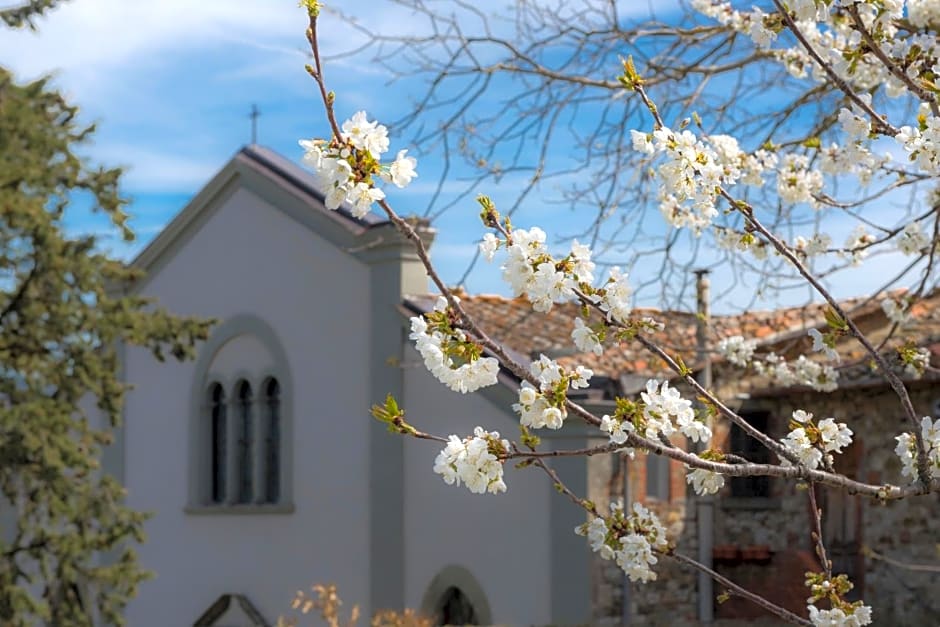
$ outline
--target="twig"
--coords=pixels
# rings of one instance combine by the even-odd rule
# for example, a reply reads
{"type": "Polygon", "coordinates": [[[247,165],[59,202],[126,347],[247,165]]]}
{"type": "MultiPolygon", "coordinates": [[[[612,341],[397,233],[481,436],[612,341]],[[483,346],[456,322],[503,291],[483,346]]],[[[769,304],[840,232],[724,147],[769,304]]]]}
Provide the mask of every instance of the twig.
{"type": "Polygon", "coordinates": [[[808,493],[814,525],[813,538],[816,548],[816,552],[824,571],[827,580],[831,580],[832,576],[832,563],[828,558],[824,543],[822,529],[822,512],[817,503],[815,493],[815,484],[811,483],[808,488],[808,493]]]}
{"type": "Polygon", "coordinates": [[[864,24],[855,4],[849,3],[846,8],[852,19],[856,30],[876,57],[880,60],[893,76],[899,80],[906,86],[923,102],[929,103],[934,115],[940,115],[935,97],[914,82],[903,69],[897,66],[893,59],[889,58],[872,36],[864,24]]]}
{"type": "Polygon", "coordinates": [[[867,546],[862,546],[862,554],[872,559],[884,562],[895,567],[911,571],[919,572],[940,573],[940,566],[936,565],[922,564],[915,564],[900,561],[879,553],[867,546]]]}
{"type": "Polygon", "coordinates": [[[862,345],[878,366],[882,375],[899,398],[903,409],[914,430],[914,436],[918,451],[918,463],[919,479],[926,493],[930,490],[929,460],[921,437],[917,415],[904,383],[890,367],[882,354],[876,350],[852,319],[844,310],[841,305],[805,266],[792,250],[758,220],[752,207],[748,203],[735,199],[723,188],[718,187],[719,194],[729,202],[732,207],[738,210],[749,224],[769,241],[779,253],[789,261],[803,278],[824,298],[836,314],[844,321],[852,336],[862,345]]]}
{"type": "Polygon", "coordinates": [[[673,552],[668,554],[672,558],[695,569],[710,575],[714,580],[727,588],[729,593],[751,601],[775,615],[793,624],[806,625],[813,625],[810,621],[772,603],[759,595],[749,591],[704,565],[689,557],[682,554],[673,552]]]}
{"type": "MultiPolygon", "coordinates": [[[[667,550],[660,553],[707,574],[719,583],[727,588],[729,592],[754,603],[775,615],[791,623],[802,625],[811,625],[810,622],[756,594],[747,590],[692,558],[676,552],[667,550]]],[[[579,497],[567,487],[554,470],[547,466],[543,459],[536,459],[534,463],[540,467],[551,479],[558,490],[567,496],[577,505],[596,517],[600,517],[595,505],[579,497]]]]}
{"type": "Polygon", "coordinates": [[[336,120],[331,100],[328,94],[323,76],[322,66],[318,41],[317,36],[317,22],[318,16],[315,12],[310,12],[309,19],[309,26],[306,33],[307,39],[311,46],[314,59],[315,74],[312,74],[319,88],[323,101],[326,105],[326,112],[333,134],[336,139],[340,139],[341,135],[340,128],[336,120]]]}
{"type": "Polygon", "coordinates": [[[873,127],[877,127],[881,133],[892,136],[898,135],[898,130],[880,116],[870,105],[860,98],[850,86],[832,68],[830,64],[823,60],[815,49],[800,30],[780,0],[773,0],[774,4],[782,16],[788,28],[794,35],[802,46],[824,71],[830,79],[850,100],[870,117],[873,127]]]}
{"type": "MultiPolygon", "coordinates": [[[[757,429],[729,408],[710,392],[706,389],[690,374],[684,371],[678,363],[660,347],[640,334],[634,338],[649,351],[664,361],[670,369],[681,377],[700,395],[704,397],[724,415],[750,435],[776,454],[792,463],[798,463],[796,457],[781,444],[757,429]]],[[[583,304],[603,314],[598,304],[579,290],[574,291],[583,304]]],[[[607,321],[605,316],[605,325],[612,327],[626,328],[626,326],[616,321],[607,321]]],[[[642,88],[637,88],[641,95],[645,93],[642,88]]]]}

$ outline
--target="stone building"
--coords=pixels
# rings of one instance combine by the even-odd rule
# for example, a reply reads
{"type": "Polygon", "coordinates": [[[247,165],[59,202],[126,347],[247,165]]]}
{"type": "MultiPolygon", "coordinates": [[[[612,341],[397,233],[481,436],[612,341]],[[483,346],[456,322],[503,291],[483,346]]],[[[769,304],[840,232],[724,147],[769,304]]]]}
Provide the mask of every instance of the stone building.
{"type": "MultiPolygon", "coordinates": [[[[588,497],[603,508],[612,499],[643,501],[660,516],[681,552],[711,563],[719,573],[804,617],[808,590],[802,585],[804,572],[820,570],[810,535],[811,510],[806,486],[769,478],[732,478],[716,497],[699,498],[686,486],[684,465],[664,457],[640,454],[631,460],[623,456],[600,456],[588,459],[588,497]]],[[[817,503],[823,510],[823,538],[836,573],[847,573],[856,586],[851,598],[862,598],[875,608],[876,624],[934,625],[940,613],[940,549],[940,502],[935,495],[886,504],[831,488],[816,486],[817,503]],[[933,564],[933,572],[903,566],[933,564]]],[[[896,396],[852,342],[844,339],[838,346],[842,358],[838,390],[824,394],[805,387],[778,388],[765,379],[724,362],[713,353],[710,362],[714,389],[719,398],[757,427],[777,439],[786,436],[790,414],[797,408],[846,422],[857,434],[851,447],[836,459],[836,470],[868,483],[903,483],[893,437],[910,429],[896,396]]],[[[568,338],[576,312],[573,306],[556,306],[550,319],[534,312],[520,301],[489,296],[466,296],[463,304],[498,338],[511,342],[520,355],[546,354],[567,362],[586,364],[597,372],[595,383],[582,400],[597,413],[610,413],[613,395],[636,395],[648,378],[674,378],[673,374],[642,351],[626,345],[607,350],[602,357],[566,353],[554,338],[568,338]]],[[[697,574],[666,559],[657,564],[658,582],[630,586],[614,563],[595,558],[592,576],[592,621],[603,624],[692,625],[714,620],[716,624],[778,624],[762,609],[737,597],[720,604],[711,600],[722,591],[716,584],[706,600],[700,592],[697,574]]],[[[806,329],[825,327],[822,306],[711,317],[706,336],[712,347],[723,337],[738,334],[760,339],[758,350],[791,357],[811,351],[806,329]]],[[[892,347],[907,341],[928,349],[935,367],[940,355],[940,295],[934,295],[912,309],[913,319],[889,338],[891,326],[877,300],[855,299],[842,303],[862,330],[891,357],[892,347]]],[[[692,364],[697,348],[697,317],[689,313],[644,311],[667,324],[657,341],[692,364]]],[[[765,448],[725,420],[716,421],[712,446],[760,462],[776,461],[765,448]]],[[[935,372],[915,378],[898,366],[918,415],[940,416],[940,386],[935,372]]],[[[684,447],[681,436],[673,442],[684,447]]]]}

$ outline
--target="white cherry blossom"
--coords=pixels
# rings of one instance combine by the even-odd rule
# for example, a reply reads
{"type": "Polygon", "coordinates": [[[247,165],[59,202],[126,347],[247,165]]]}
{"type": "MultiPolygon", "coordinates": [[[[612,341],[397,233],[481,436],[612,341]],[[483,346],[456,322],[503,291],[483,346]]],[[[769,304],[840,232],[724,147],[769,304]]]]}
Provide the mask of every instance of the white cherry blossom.
{"type": "Polygon", "coordinates": [[[792,412],[792,420],[801,426],[792,429],[782,441],[785,447],[796,456],[801,464],[811,469],[816,469],[825,459],[828,465],[833,465],[832,453],[840,453],[851,444],[853,432],[845,423],[837,422],[832,418],[826,418],[815,422],[812,413],[798,409],[792,412]]]}
{"type": "Polygon", "coordinates": [[[718,350],[729,362],[740,367],[746,367],[750,362],[754,354],[756,347],[756,341],[752,340],[746,340],[742,335],[736,335],[721,339],[718,345],[718,350]]]}
{"type": "Polygon", "coordinates": [[[493,233],[486,233],[484,236],[482,241],[479,245],[480,252],[488,262],[492,261],[499,246],[500,241],[493,233]]]}
{"type": "Polygon", "coordinates": [[[823,335],[817,328],[812,328],[807,331],[808,336],[813,340],[812,349],[815,352],[821,352],[825,354],[828,359],[835,361],[839,361],[839,356],[838,352],[827,344],[823,335]]]}
{"type": "Polygon", "coordinates": [[[896,300],[893,298],[885,298],[881,303],[881,307],[888,319],[892,322],[898,324],[905,324],[910,318],[910,313],[908,309],[906,300],[896,300]]]}
{"type": "Polygon", "coordinates": [[[867,606],[862,606],[856,607],[852,613],[846,614],[842,609],[838,608],[824,610],[820,610],[813,605],[808,605],[809,618],[813,625],[817,627],[859,627],[870,624],[872,619],[871,614],[871,608],[867,606]]]}
{"type": "Polygon", "coordinates": [[[641,393],[641,398],[644,404],[643,415],[646,421],[645,436],[651,439],[658,439],[660,433],[667,437],[676,431],[676,425],[680,432],[693,441],[706,442],[710,439],[712,434],[709,427],[696,419],[691,401],[684,399],[676,388],[670,386],[668,381],[649,380],[646,385],[646,391],[641,393]]]}
{"type": "MultiPolygon", "coordinates": [[[[600,430],[609,434],[609,438],[612,443],[619,444],[624,444],[628,440],[629,434],[635,432],[633,424],[628,421],[623,420],[619,420],[608,415],[604,415],[601,420],[600,430]]],[[[633,457],[633,449],[628,449],[630,457],[633,457]]]]}
{"type": "Polygon", "coordinates": [[[385,198],[385,192],[374,185],[371,175],[402,188],[408,185],[416,176],[416,159],[407,156],[407,150],[400,150],[391,164],[379,163],[380,156],[388,150],[389,142],[386,127],[368,119],[365,111],[359,111],[343,123],[340,137],[331,142],[319,140],[299,140],[299,144],[304,151],[303,162],[314,171],[318,186],[324,194],[324,205],[329,210],[336,210],[344,203],[350,204],[353,217],[361,218],[370,212],[374,203],[385,198]],[[364,166],[362,160],[357,160],[350,146],[361,153],[366,153],[372,158],[364,160],[369,166],[364,166]]]}
{"type": "MultiPolygon", "coordinates": [[[[927,455],[931,479],[940,479],[940,418],[935,419],[925,416],[921,419],[920,428],[920,433],[927,455]]],[[[917,468],[917,455],[915,439],[911,433],[904,433],[894,439],[898,442],[895,451],[902,464],[902,475],[915,482],[919,477],[919,472],[917,468]]]]}
{"type": "Polygon", "coordinates": [[[911,222],[905,226],[903,230],[896,239],[898,249],[906,255],[911,255],[918,254],[928,246],[930,242],[928,237],[923,232],[918,222],[911,222]]]}
{"type": "Polygon", "coordinates": [[[389,144],[386,127],[374,121],[369,122],[365,111],[358,111],[349,119],[344,122],[341,127],[343,138],[360,150],[367,150],[376,158],[388,150],[389,144]]]}
{"type": "Polygon", "coordinates": [[[597,355],[602,355],[604,350],[598,336],[589,326],[585,325],[581,318],[576,318],[574,327],[571,334],[572,341],[579,350],[586,352],[591,352],[597,355]]]}
{"type": "Polygon", "coordinates": [[[478,494],[488,493],[495,494],[505,492],[507,488],[503,478],[503,464],[493,452],[494,448],[502,454],[508,453],[511,449],[508,440],[500,439],[498,431],[488,432],[477,426],[473,435],[462,440],[456,435],[449,436],[447,445],[436,457],[433,469],[435,473],[440,474],[447,485],[464,485],[472,492],[478,494]]]}
{"type": "Polygon", "coordinates": [[[654,514],[638,503],[634,503],[632,510],[628,516],[624,514],[621,503],[612,503],[610,518],[596,517],[590,522],[576,527],[575,533],[587,536],[591,548],[605,560],[614,560],[632,582],[649,582],[658,578],[652,568],[659,561],[654,552],[664,550],[667,546],[665,529],[654,514]],[[612,531],[612,523],[617,523],[617,531],[612,531]]]}
{"type": "Polygon", "coordinates": [[[389,180],[399,188],[405,188],[417,175],[416,170],[417,162],[415,158],[407,156],[407,150],[402,150],[398,152],[395,160],[389,167],[387,176],[389,180]]]}
{"type": "Polygon", "coordinates": [[[423,358],[426,368],[440,381],[452,390],[463,393],[468,393],[496,383],[499,370],[498,360],[491,357],[483,357],[457,366],[451,357],[445,354],[442,345],[446,337],[438,331],[428,332],[428,324],[422,317],[412,317],[410,339],[414,340],[416,348],[423,358]]]}
{"type": "Polygon", "coordinates": [[[695,469],[689,471],[686,476],[687,483],[692,484],[694,490],[698,495],[702,496],[710,494],[715,494],[725,485],[725,479],[723,475],[704,469],[695,469]]]}
{"type": "Polygon", "coordinates": [[[630,302],[631,290],[627,281],[627,275],[621,273],[619,267],[613,267],[610,271],[610,278],[604,286],[605,293],[600,302],[600,306],[607,314],[608,320],[622,323],[628,321],[632,308],[630,302]]]}

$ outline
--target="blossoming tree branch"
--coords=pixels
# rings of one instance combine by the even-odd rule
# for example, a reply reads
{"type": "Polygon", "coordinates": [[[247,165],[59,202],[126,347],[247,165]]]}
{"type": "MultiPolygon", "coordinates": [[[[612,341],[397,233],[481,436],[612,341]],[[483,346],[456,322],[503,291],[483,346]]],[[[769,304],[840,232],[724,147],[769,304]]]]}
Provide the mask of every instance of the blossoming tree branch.
{"type": "MultiPolygon", "coordinates": [[[[528,364],[517,361],[474,320],[438,274],[419,235],[388,203],[382,185],[406,186],[416,177],[417,161],[403,148],[390,160],[388,129],[361,111],[340,124],[335,113],[336,95],[327,88],[317,35],[320,3],[306,0],[313,64],[306,68],[319,87],[333,136],[301,141],[305,162],[318,176],[329,210],[346,203],[358,217],[378,208],[410,239],[441,296],[431,312],[411,318],[411,338],[427,369],[446,387],[465,394],[496,383],[501,366],[521,380],[513,410],[519,415],[520,437],[515,440],[473,424],[463,434],[432,434],[405,420],[405,412],[391,396],[372,413],[397,433],[444,444],[432,468],[447,484],[466,487],[471,493],[499,495],[507,491],[503,466],[514,460],[543,471],[558,489],[586,512],[589,521],[577,528],[602,559],[614,561],[634,583],[655,581],[657,561],[666,557],[708,574],[727,590],[795,624],[867,625],[878,612],[863,601],[847,600],[852,584],[846,574],[834,572],[823,541],[821,514],[812,489],[808,491],[814,518],[813,536],[822,570],[806,576],[808,620],[753,593],[679,551],[671,544],[657,515],[639,503],[615,503],[605,512],[564,484],[545,459],[561,455],[629,454],[638,449],[680,461],[687,470],[686,480],[698,495],[717,494],[728,477],[774,477],[810,485],[823,484],[881,501],[923,497],[940,490],[940,421],[917,415],[906,388],[880,345],[874,344],[827,289],[809,261],[814,255],[837,254],[857,264],[879,248],[891,247],[924,262],[915,296],[933,287],[934,257],[937,249],[938,201],[932,189],[925,206],[903,225],[873,234],[858,228],[844,247],[832,247],[832,238],[820,231],[811,238],[789,238],[767,217],[774,211],[748,199],[746,189],[774,186],[778,202],[822,212],[840,204],[832,195],[832,182],[852,179],[862,188],[877,180],[891,187],[935,181],[940,165],[940,45],[935,28],[940,22],[940,3],[923,0],[794,0],[745,9],[714,0],[694,0],[695,10],[747,38],[791,73],[841,90],[845,105],[835,114],[840,143],[765,144],[748,152],[733,135],[708,133],[699,118],[665,120],[646,87],[648,80],[629,57],[611,71],[627,98],[639,99],[648,115],[646,124],[631,131],[633,149],[654,168],[660,212],[673,228],[711,234],[736,255],[778,256],[827,303],[825,331],[809,330],[813,353],[792,359],[758,352],[756,338],[729,336],[717,347],[729,364],[756,372],[784,386],[800,385],[827,392],[838,388],[839,347],[847,340],[856,343],[896,395],[908,427],[893,437],[903,472],[890,483],[865,483],[838,473],[835,460],[856,437],[852,425],[803,407],[792,412],[787,435],[777,440],[756,428],[695,378],[681,357],[655,340],[665,323],[632,310],[629,277],[614,267],[601,279],[591,248],[574,240],[566,254],[552,254],[542,228],[514,226],[486,196],[480,196],[481,252],[488,262],[500,258],[503,277],[516,297],[524,297],[540,315],[551,316],[555,304],[577,301],[581,313],[568,340],[581,352],[599,355],[621,343],[637,343],[675,372],[674,382],[651,378],[637,399],[617,398],[614,413],[597,417],[570,398],[569,391],[587,387],[594,373],[583,365],[562,364],[544,355],[528,364]],[[757,463],[714,447],[712,427],[717,418],[730,421],[769,450],[778,462],[757,463]],[[580,420],[597,429],[605,444],[578,450],[542,450],[537,432],[560,429],[568,420],[580,420]],[[677,434],[700,446],[692,453],[672,443],[677,434]],[[913,109],[891,104],[900,97],[917,101],[913,109]],[[699,405],[683,395],[680,385],[692,392],[699,405]],[[889,155],[888,146],[901,151],[901,160],[889,155]],[[743,228],[729,227],[731,215],[743,228]]],[[[915,377],[931,366],[925,350],[901,346],[894,357],[915,377]]],[[[895,330],[911,316],[914,297],[885,298],[883,307],[895,330]]]]}

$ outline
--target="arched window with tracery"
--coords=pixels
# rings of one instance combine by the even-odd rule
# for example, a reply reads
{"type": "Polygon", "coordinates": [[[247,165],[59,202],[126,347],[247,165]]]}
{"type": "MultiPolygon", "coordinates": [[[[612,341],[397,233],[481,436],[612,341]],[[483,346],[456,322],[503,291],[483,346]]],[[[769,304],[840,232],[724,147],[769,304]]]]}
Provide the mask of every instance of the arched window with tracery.
{"type": "Polygon", "coordinates": [[[212,383],[208,391],[211,452],[210,489],[210,498],[212,503],[224,503],[226,496],[227,442],[227,429],[225,395],[222,385],[218,383],[212,383]]]}
{"type": "Polygon", "coordinates": [[[254,513],[288,514],[293,512],[292,493],[292,378],[286,352],[273,328],[257,316],[241,314],[230,318],[217,327],[202,347],[196,363],[191,395],[188,500],[185,512],[196,515],[254,513]]]}
{"type": "Polygon", "coordinates": [[[249,382],[242,380],[237,385],[237,393],[236,442],[237,448],[236,465],[238,478],[237,497],[237,503],[250,503],[253,495],[253,433],[252,390],[249,382]]]}
{"type": "Polygon", "coordinates": [[[264,433],[263,452],[265,497],[263,502],[270,503],[277,503],[280,496],[280,448],[281,444],[280,430],[281,395],[280,384],[276,378],[270,377],[264,383],[264,433]]]}

